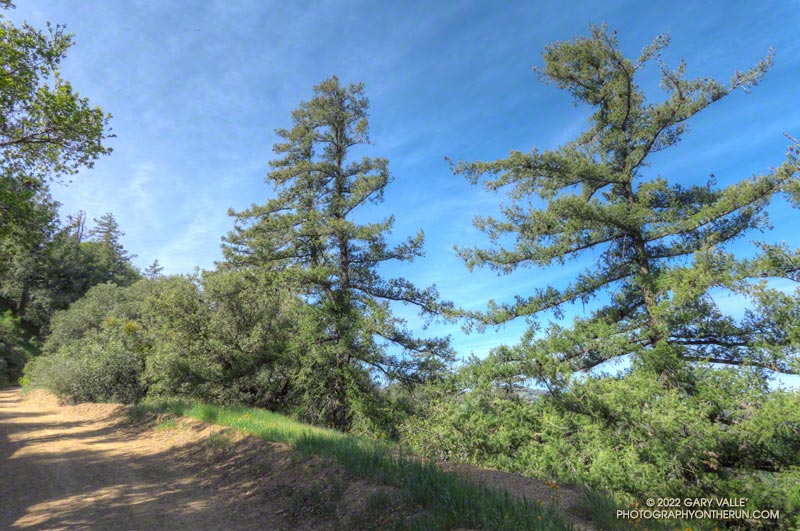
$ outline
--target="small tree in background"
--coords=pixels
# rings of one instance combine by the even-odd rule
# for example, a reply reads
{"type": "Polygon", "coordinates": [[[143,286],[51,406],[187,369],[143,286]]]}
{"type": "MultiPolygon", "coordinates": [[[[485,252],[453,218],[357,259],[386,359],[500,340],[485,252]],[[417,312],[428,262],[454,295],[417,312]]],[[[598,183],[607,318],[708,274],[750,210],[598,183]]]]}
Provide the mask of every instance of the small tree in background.
{"type": "Polygon", "coordinates": [[[368,102],[361,85],[342,86],[335,76],[314,87],[314,97],[293,112],[293,128],[276,132],[282,140],[273,147],[279,158],[271,162],[272,169],[267,180],[274,185],[276,196],[264,205],[254,205],[242,212],[234,213],[236,224],[223,249],[229,268],[261,267],[279,271],[279,281],[303,294],[307,306],[298,318],[299,331],[292,349],[301,362],[292,382],[302,415],[306,419],[344,429],[351,428],[355,417],[368,418],[380,406],[375,403],[375,377],[411,383],[421,381],[436,373],[451,356],[447,339],[415,339],[402,320],[391,313],[390,302],[398,301],[414,305],[429,317],[437,314],[442,307],[434,288],[419,289],[406,279],[383,279],[378,272],[379,265],[390,260],[408,261],[422,255],[423,232],[392,248],[385,239],[393,224],[393,215],[377,223],[356,223],[354,213],[367,202],[379,203],[390,178],[387,160],[379,158],[351,159],[351,149],[369,143],[367,114],[368,102]]]}
{"type": "Polygon", "coordinates": [[[143,273],[145,277],[151,280],[157,278],[162,275],[161,274],[164,268],[160,265],[158,260],[156,259],[145,269],[143,273]]]}
{"type": "Polygon", "coordinates": [[[120,238],[124,235],[112,213],[107,213],[99,218],[94,219],[96,226],[89,231],[90,240],[84,244],[96,261],[96,271],[101,277],[92,282],[92,285],[109,281],[123,286],[131,284],[140,278],[140,274],[132,265],[130,260],[137,255],[129,255],[120,242],[120,238]]]}
{"type": "Polygon", "coordinates": [[[25,338],[36,337],[41,341],[45,338],[50,320],[55,311],[65,309],[72,303],[82,297],[92,286],[107,282],[113,282],[122,286],[129,285],[139,279],[139,274],[131,264],[128,253],[118,240],[123,233],[109,213],[99,228],[92,231],[93,239],[84,241],[84,215],[81,211],[76,217],[69,216],[67,224],[58,228],[57,205],[48,194],[41,193],[36,207],[42,211],[37,227],[29,220],[26,239],[0,238],[0,312],[8,310],[21,319],[19,328],[26,331],[25,338]]]}

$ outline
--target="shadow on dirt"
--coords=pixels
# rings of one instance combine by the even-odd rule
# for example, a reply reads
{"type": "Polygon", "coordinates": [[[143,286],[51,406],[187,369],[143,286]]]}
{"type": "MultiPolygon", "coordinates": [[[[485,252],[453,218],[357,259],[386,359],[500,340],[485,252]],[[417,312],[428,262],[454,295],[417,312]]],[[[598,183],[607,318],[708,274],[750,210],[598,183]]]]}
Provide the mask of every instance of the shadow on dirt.
{"type": "Polygon", "coordinates": [[[170,441],[166,444],[154,435],[152,423],[130,421],[120,408],[111,415],[102,415],[86,421],[65,418],[56,411],[38,411],[19,397],[19,390],[2,390],[0,397],[0,529],[92,527],[122,529],[283,529],[282,519],[265,518],[269,505],[260,500],[258,512],[243,510],[249,499],[240,488],[256,479],[251,470],[233,470],[230,463],[234,448],[208,444],[208,434],[188,433],[186,443],[170,441]]]}

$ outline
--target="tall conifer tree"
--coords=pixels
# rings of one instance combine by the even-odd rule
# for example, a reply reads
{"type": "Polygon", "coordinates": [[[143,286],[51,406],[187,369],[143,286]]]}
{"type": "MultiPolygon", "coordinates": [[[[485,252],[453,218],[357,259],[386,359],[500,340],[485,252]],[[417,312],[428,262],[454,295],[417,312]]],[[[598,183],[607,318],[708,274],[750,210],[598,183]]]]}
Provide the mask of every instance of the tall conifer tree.
{"type": "Polygon", "coordinates": [[[279,281],[302,293],[307,304],[300,321],[300,331],[293,346],[295,355],[301,361],[292,383],[303,415],[310,420],[347,430],[357,415],[367,415],[373,404],[376,378],[405,382],[422,381],[436,373],[451,356],[448,339],[415,339],[403,320],[393,315],[390,304],[393,300],[418,306],[422,314],[432,317],[443,310],[435,288],[418,289],[404,278],[384,279],[377,268],[387,261],[407,261],[422,256],[423,235],[421,231],[393,248],[385,241],[394,221],[393,215],[376,223],[358,223],[353,215],[362,204],[382,202],[385,187],[391,182],[387,159],[366,157],[356,160],[350,156],[354,148],[368,144],[368,103],[362,84],[342,86],[335,76],[314,87],[314,97],[292,113],[293,127],[276,131],[281,140],[273,146],[278,158],[272,161],[267,181],[273,185],[277,195],[264,205],[254,205],[242,212],[230,212],[235,218],[235,227],[223,246],[228,268],[266,268],[276,271],[279,281]]]}
{"type": "Polygon", "coordinates": [[[683,62],[673,71],[661,65],[661,86],[668,95],[659,103],[648,103],[636,80],[640,70],[668,44],[668,38],[660,36],[634,61],[623,56],[614,34],[594,26],[589,37],[547,45],[539,78],[569,92],[577,102],[592,107],[591,127],[576,139],[552,151],[511,152],[508,158],[491,162],[459,163],[454,170],[494,191],[507,190],[511,203],[503,207],[501,219],[481,218],[475,224],[492,238],[492,248],[461,248],[460,253],[469,267],[487,266],[505,274],[525,266],[546,267],[593,255],[598,259],[567,287],[534,287],[511,303],[491,303],[487,312],[475,315],[485,324],[496,324],[550,310],[559,315],[565,305],[608,296],[606,305],[588,315],[576,317],[571,328],[552,323],[542,336],[534,324],[516,348],[497,351],[496,358],[523,378],[544,381],[557,393],[576,371],[588,371],[607,361],[631,354],[635,365],[653,371],[668,385],[689,385],[688,362],[703,361],[792,374],[800,372],[797,299],[759,282],[765,277],[797,279],[798,254],[785,247],[762,245],[763,254],[754,260],[739,260],[725,248],[752,230],[768,227],[766,208],[775,193],[796,191],[798,166],[795,153],[776,169],[721,188],[712,179],[702,184],[679,184],[646,171],[652,154],[674,146],[686,131],[689,118],[738,89],[746,90],[757,84],[771,63],[771,54],[747,72],[736,72],[728,85],[709,78],[687,79],[683,62]],[[736,320],[721,311],[711,294],[716,287],[750,298],[751,306],[742,320],[736,320]],[[500,243],[510,236],[514,242],[511,247],[500,243]]]}

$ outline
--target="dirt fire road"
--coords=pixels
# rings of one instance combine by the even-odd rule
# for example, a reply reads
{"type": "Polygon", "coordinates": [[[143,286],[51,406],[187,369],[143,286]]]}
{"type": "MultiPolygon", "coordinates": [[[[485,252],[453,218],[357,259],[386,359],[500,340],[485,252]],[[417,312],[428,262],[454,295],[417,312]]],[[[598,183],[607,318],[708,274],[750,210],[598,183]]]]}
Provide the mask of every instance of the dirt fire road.
{"type": "MultiPolygon", "coordinates": [[[[210,434],[221,429],[197,423],[175,430],[158,429],[153,423],[130,423],[123,411],[123,405],[88,404],[71,407],[60,406],[55,398],[45,393],[22,394],[18,389],[0,391],[0,529],[233,529],[279,529],[288,527],[288,523],[270,513],[281,510],[264,497],[254,501],[251,478],[239,475],[247,473],[214,456],[216,449],[207,444],[210,434]]],[[[273,453],[280,454],[283,449],[272,446],[273,453]]]]}

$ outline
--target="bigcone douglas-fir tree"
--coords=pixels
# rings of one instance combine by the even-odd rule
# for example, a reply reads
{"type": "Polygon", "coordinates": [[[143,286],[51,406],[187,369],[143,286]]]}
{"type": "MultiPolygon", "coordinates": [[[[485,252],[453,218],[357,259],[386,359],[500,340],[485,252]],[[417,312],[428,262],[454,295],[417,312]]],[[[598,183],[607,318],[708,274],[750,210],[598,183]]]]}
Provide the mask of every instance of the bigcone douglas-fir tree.
{"type": "Polygon", "coordinates": [[[757,84],[772,63],[771,53],[748,72],[736,72],[727,85],[709,78],[686,79],[683,62],[674,71],[661,64],[661,86],[668,96],[658,103],[648,103],[636,80],[637,73],[668,44],[668,38],[660,35],[634,61],[623,56],[615,36],[603,26],[593,26],[589,37],[547,45],[544,55],[545,67],[537,71],[541,80],[568,91],[577,102],[592,107],[591,127],[576,139],[555,150],[510,153],[508,158],[490,162],[458,163],[453,170],[492,191],[506,190],[511,202],[501,208],[502,218],[476,218],[476,226],[491,237],[492,248],[459,248],[459,252],[469,267],[486,266],[505,274],[522,267],[546,267],[581,258],[593,252],[598,261],[566,287],[538,287],[508,303],[491,302],[487,311],[472,313],[482,327],[549,311],[562,317],[565,305],[608,296],[607,304],[587,315],[575,317],[571,328],[551,323],[542,335],[535,320],[518,346],[498,348],[492,356],[503,368],[504,378],[512,374],[518,383],[532,380],[543,382],[556,395],[576,373],[589,371],[608,361],[629,356],[634,365],[654,372],[665,385],[691,386],[691,363],[698,361],[757,368],[764,374],[800,374],[800,296],[772,288],[766,279],[800,280],[800,253],[782,245],[759,244],[760,252],[755,259],[738,259],[725,247],[748,232],[768,227],[766,209],[774,195],[785,192],[796,206],[799,198],[797,143],[794,139],[785,163],[765,174],[753,176],[726,187],[718,187],[712,178],[705,184],[682,185],[646,171],[650,155],[674,146],[686,131],[689,118],[738,89],[747,90],[757,84]],[[716,287],[749,299],[749,306],[742,320],[723,314],[711,294],[716,287]],[[500,243],[511,237],[512,247],[500,243]]]}
{"type": "Polygon", "coordinates": [[[383,279],[377,270],[380,264],[392,260],[407,261],[422,255],[423,232],[391,248],[385,239],[393,224],[393,215],[379,222],[358,224],[353,218],[354,210],[368,202],[379,203],[391,179],[386,158],[347,159],[353,147],[368,144],[368,102],[361,84],[343,87],[335,76],[314,87],[314,97],[293,112],[293,128],[276,132],[281,139],[272,149],[280,157],[272,162],[267,181],[273,184],[277,195],[264,205],[255,205],[235,215],[235,228],[225,241],[226,268],[265,268],[275,271],[277,281],[303,296],[307,304],[299,319],[299,332],[291,349],[301,361],[293,383],[300,392],[301,415],[308,420],[348,430],[355,415],[368,416],[374,405],[376,377],[401,382],[420,382],[436,374],[452,356],[448,339],[417,339],[411,333],[402,319],[394,316],[389,303],[397,301],[417,306],[425,316],[433,317],[445,309],[434,288],[419,289],[403,278],[383,279]]]}

